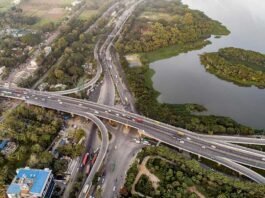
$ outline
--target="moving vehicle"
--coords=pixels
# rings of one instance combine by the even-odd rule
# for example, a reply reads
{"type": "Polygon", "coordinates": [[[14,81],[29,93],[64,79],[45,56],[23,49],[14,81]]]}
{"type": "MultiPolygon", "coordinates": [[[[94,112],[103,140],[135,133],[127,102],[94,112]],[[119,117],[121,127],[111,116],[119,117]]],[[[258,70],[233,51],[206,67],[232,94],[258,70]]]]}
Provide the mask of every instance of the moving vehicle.
{"type": "Polygon", "coordinates": [[[99,112],[95,110],[94,112],[95,114],[99,114],[99,112]]]}
{"type": "Polygon", "coordinates": [[[88,151],[84,156],[82,161],[82,165],[80,166],[85,166],[88,160],[89,155],[88,151]]]}
{"type": "Polygon", "coordinates": [[[214,150],[216,147],[217,146],[211,145],[211,146],[214,150]]]}
{"type": "Polygon", "coordinates": [[[185,134],[183,132],[177,131],[177,134],[180,136],[184,136],[185,134]]]}
{"type": "Polygon", "coordinates": [[[143,119],[139,118],[135,118],[135,121],[139,123],[143,123],[143,119]]]}
{"type": "Polygon", "coordinates": [[[90,185],[86,184],[83,189],[83,193],[86,194],[89,188],[89,186],[90,185]]]}

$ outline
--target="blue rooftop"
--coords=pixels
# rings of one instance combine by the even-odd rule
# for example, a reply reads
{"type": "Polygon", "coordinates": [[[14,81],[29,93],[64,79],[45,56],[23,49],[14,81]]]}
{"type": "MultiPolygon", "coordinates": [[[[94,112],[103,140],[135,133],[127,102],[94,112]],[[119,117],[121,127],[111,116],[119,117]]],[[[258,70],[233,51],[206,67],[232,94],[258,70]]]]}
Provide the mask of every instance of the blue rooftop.
{"type": "Polygon", "coordinates": [[[21,190],[20,189],[20,185],[15,183],[13,183],[8,187],[7,194],[19,194],[21,190]]]}
{"type": "Polygon", "coordinates": [[[8,142],[8,140],[0,140],[0,151],[4,149],[8,142]]]}
{"type": "MultiPolygon", "coordinates": [[[[42,190],[46,184],[46,182],[51,172],[51,170],[44,170],[36,169],[22,168],[24,169],[19,169],[17,170],[16,181],[17,181],[20,179],[27,179],[32,180],[30,191],[30,192],[35,194],[39,194],[43,191],[42,190]]],[[[9,187],[7,192],[11,194],[17,194],[16,192],[20,193],[20,185],[16,183],[12,183],[9,187]]]]}

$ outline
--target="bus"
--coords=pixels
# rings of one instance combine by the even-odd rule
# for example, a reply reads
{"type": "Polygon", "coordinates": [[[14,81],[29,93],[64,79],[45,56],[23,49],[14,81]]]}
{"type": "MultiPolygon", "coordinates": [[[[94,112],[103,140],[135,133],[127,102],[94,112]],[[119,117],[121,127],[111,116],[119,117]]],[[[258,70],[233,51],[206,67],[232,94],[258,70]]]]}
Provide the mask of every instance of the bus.
{"type": "Polygon", "coordinates": [[[88,160],[89,155],[88,151],[84,156],[82,161],[82,165],[80,166],[85,166],[88,160]]]}

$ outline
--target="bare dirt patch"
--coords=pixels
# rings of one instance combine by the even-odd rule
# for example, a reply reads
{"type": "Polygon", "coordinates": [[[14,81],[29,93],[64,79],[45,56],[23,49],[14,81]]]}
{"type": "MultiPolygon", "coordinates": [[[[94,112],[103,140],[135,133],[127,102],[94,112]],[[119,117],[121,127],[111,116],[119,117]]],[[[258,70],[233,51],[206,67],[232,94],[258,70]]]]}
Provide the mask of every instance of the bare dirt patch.
{"type": "Polygon", "coordinates": [[[70,5],[72,1],[71,0],[67,1],[63,0],[47,0],[43,1],[35,0],[29,0],[27,1],[22,1],[19,7],[22,8],[25,13],[30,16],[35,16],[41,18],[41,20],[45,20],[46,21],[51,20],[56,21],[62,19],[63,17],[66,13],[65,7],[70,5]]]}
{"type": "Polygon", "coordinates": [[[200,198],[205,198],[205,196],[197,190],[196,186],[191,186],[193,187],[189,187],[188,190],[190,192],[194,193],[200,198]]]}
{"type": "Polygon", "coordinates": [[[140,59],[140,55],[138,54],[128,54],[130,55],[126,55],[125,57],[128,62],[131,68],[132,67],[137,67],[142,66],[141,60],[140,59]]]}

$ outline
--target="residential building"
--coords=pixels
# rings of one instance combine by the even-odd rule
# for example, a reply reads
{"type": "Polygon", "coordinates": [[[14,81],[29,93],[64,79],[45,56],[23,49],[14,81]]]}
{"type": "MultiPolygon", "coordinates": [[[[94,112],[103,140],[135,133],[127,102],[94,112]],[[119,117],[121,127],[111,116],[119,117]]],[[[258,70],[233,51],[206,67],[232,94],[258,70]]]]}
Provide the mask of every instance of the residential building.
{"type": "Polygon", "coordinates": [[[43,169],[31,169],[27,167],[25,168],[17,169],[17,174],[10,185],[7,190],[7,196],[10,198],[50,198],[52,195],[54,188],[55,184],[54,182],[54,178],[51,170],[47,168],[43,169]]]}

